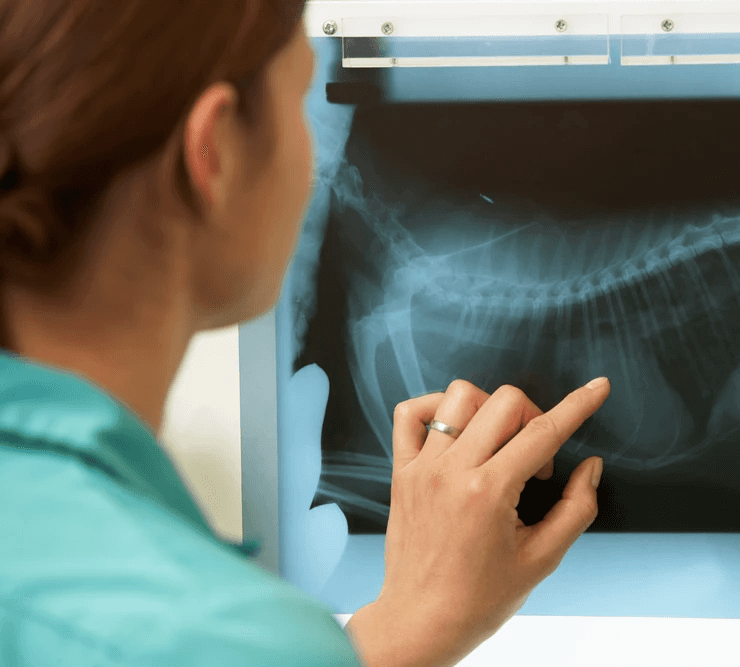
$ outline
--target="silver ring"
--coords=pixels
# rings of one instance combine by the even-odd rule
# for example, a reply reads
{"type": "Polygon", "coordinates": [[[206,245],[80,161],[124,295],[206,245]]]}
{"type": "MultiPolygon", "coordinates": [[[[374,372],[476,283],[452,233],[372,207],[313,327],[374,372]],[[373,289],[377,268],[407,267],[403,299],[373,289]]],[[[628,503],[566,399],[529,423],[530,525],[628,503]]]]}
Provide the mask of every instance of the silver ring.
{"type": "Polygon", "coordinates": [[[454,438],[458,438],[462,434],[462,430],[456,428],[439,421],[435,419],[429,425],[429,429],[434,429],[451,436],[454,438]]]}

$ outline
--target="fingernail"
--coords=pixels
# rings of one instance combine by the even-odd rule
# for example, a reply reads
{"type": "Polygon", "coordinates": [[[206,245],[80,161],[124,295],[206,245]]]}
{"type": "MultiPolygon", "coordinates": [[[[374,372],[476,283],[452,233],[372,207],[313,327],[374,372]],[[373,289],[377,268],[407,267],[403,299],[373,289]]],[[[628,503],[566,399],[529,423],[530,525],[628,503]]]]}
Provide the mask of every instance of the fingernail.
{"type": "Polygon", "coordinates": [[[592,474],[592,484],[595,489],[598,488],[600,481],[603,469],[603,459],[598,458],[596,462],[593,467],[592,474]]]}
{"type": "Polygon", "coordinates": [[[596,378],[589,382],[586,386],[589,388],[596,388],[604,385],[609,380],[605,377],[598,377],[600,378],[596,378]]]}

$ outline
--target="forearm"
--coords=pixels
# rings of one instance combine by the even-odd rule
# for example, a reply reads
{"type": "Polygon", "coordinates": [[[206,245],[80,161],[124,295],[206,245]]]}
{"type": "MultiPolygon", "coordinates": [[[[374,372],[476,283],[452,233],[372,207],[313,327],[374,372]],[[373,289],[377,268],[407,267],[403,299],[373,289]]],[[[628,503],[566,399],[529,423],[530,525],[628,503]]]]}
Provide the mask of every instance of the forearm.
{"type": "Polygon", "coordinates": [[[427,623],[412,609],[391,609],[377,601],[358,610],[351,618],[345,627],[345,631],[353,645],[357,654],[364,660],[363,667],[453,667],[464,655],[451,639],[446,639],[442,628],[433,629],[434,623],[427,623]]]}

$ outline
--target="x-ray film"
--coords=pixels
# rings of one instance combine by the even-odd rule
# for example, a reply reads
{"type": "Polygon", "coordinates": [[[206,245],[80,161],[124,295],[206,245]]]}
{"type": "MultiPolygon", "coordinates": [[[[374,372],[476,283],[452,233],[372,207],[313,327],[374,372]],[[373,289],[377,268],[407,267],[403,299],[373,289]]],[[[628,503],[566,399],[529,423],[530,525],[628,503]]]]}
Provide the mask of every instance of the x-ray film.
{"type": "Polygon", "coordinates": [[[571,472],[585,457],[603,456],[604,472],[598,493],[599,515],[587,533],[635,539],[640,534],[740,533],[740,181],[740,104],[736,100],[454,101],[390,103],[383,99],[382,73],[369,84],[357,80],[333,87],[322,80],[308,108],[316,155],[315,192],[279,311],[285,377],[305,379],[293,387],[291,407],[301,402],[305,422],[289,425],[288,405],[278,417],[293,456],[314,458],[282,479],[281,496],[294,493],[304,474],[315,479],[307,514],[282,514],[285,564],[296,583],[348,613],[371,601],[383,577],[382,542],[389,514],[394,406],[403,400],[445,388],[460,377],[491,393],[505,383],[521,388],[544,412],[591,378],[608,375],[612,389],[607,402],[560,448],[551,480],[529,480],[517,511],[526,525],[540,521],[559,498],[571,472]],[[375,582],[348,604],[339,591],[355,585],[338,564],[351,553],[361,563],[352,573],[375,582]],[[321,556],[298,555],[299,544],[322,544],[321,556]]]}

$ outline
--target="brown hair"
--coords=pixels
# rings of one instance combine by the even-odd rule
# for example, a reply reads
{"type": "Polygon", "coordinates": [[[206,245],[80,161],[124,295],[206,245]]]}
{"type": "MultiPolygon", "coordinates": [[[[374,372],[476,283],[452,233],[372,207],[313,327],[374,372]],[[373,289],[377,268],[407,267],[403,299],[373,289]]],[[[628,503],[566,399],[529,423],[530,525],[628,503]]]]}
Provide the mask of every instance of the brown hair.
{"type": "MultiPolygon", "coordinates": [[[[222,0],[217,3],[195,0],[0,0],[0,271],[4,278],[44,291],[64,282],[76,269],[81,242],[88,236],[104,192],[116,175],[151,158],[162,150],[175,132],[183,133],[188,113],[200,94],[211,84],[221,80],[233,83],[240,92],[239,112],[250,125],[262,121],[265,66],[293,36],[303,13],[305,0],[222,0]]],[[[190,186],[181,149],[177,163],[176,186],[183,203],[198,214],[201,208],[190,186]]],[[[13,350],[4,318],[0,315],[0,346],[13,350]]]]}

